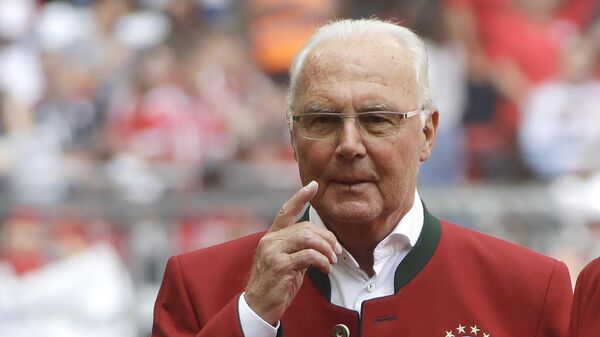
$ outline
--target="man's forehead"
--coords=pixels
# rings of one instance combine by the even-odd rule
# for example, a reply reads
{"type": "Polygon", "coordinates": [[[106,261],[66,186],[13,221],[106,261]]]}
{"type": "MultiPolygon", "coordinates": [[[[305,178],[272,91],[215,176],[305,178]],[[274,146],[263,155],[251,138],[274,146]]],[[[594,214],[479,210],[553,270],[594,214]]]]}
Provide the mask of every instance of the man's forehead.
{"type": "Polygon", "coordinates": [[[416,83],[414,69],[412,65],[412,59],[406,49],[390,37],[385,36],[373,39],[357,38],[342,40],[331,40],[323,42],[317,46],[313,50],[306,58],[298,78],[298,88],[296,94],[302,95],[312,88],[337,84],[346,81],[355,81],[363,83],[370,82],[377,85],[397,88],[396,93],[410,95],[414,93],[416,83]]]}
{"type": "Polygon", "coordinates": [[[305,60],[299,75],[303,77],[311,77],[320,74],[354,75],[366,80],[389,80],[395,77],[405,79],[414,77],[413,62],[410,54],[406,48],[390,36],[383,35],[371,38],[366,36],[338,40],[334,39],[326,40],[315,46],[305,60]]]}

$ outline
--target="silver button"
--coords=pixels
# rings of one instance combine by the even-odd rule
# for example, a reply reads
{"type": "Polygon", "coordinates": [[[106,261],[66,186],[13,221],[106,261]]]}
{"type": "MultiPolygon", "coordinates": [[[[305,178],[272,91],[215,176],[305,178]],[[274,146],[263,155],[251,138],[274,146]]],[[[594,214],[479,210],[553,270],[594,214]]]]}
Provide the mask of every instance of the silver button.
{"type": "Polygon", "coordinates": [[[375,286],[374,283],[370,283],[367,285],[367,289],[369,292],[373,292],[375,290],[375,286]]]}
{"type": "Polygon", "coordinates": [[[348,337],[350,336],[350,332],[347,326],[343,324],[336,324],[333,329],[332,337],[348,337]]]}

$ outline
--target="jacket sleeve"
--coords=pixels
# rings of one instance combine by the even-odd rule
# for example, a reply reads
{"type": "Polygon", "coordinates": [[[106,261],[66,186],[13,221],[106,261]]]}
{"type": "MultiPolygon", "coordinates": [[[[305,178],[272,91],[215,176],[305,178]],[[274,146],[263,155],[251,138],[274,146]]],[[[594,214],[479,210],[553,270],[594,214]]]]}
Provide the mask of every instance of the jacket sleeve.
{"type": "Polygon", "coordinates": [[[179,257],[175,256],[170,258],[167,264],[163,279],[154,308],[154,317],[152,331],[152,337],[212,337],[216,336],[225,337],[243,337],[238,316],[238,295],[232,299],[215,315],[205,322],[199,319],[189,295],[180,267],[179,257]]]}
{"type": "Polygon", "coordinates": [[[565,264],[557,261],[551,274],[546,291],[546,295],[539,320],[536,337],[566,337],[567,333],[570,315],[570,310],[573,298],[572,288],[569,273],[565,264]]]}

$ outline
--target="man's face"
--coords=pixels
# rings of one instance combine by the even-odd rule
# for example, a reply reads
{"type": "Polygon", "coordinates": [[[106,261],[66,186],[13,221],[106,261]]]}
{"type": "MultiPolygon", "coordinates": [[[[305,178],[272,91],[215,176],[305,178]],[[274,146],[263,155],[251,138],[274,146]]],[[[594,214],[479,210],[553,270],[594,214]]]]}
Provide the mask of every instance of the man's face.
{"type": "MultiPolygon", "coordinates": [[[[396,221],[412,206],[419,162],[429,157],[437,123],[437,113],[427,121],[425,130],[418,116],[404,120],[396,136],[385,138],[376,138],[358,130],[354,119],[345,119],[338,136],[332,139],[316,140],[303,138],[299,133],[298,126],[294,123],[292,130],[292,141],[303,185],[315,179],[319,184],[319,191],[311,203],[326,223],[331,226],[338,224],[380,224],[384,226],[391,221],[396,221]]],[[[332,41],[319,46],[306,60],[297,82],[295,114],[319,111],[332,111],[345,114],[380,110],[406,112],[420,109],[415,94],[415,75],[407,52],[390,38],[375,40],[360,39],[351,43],[332,41]]]]}

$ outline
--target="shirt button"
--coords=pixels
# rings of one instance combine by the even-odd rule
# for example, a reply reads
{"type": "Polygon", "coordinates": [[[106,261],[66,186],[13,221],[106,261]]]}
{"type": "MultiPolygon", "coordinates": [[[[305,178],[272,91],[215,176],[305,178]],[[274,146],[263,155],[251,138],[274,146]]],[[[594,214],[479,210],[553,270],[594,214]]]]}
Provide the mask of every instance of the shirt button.
{"type": "Polygon", "coordinates": [[[333,329],[332,337],[348,337],[350,336],[350,332],[347,326],[343,324],[336,324],[333,329]]]}
{"type": "Polygon", "coordinates": [[[369,292],[373,292],[375,290],[375,286],[374,283],[370,283],[367,285],[367,289],[369,292]]]}

